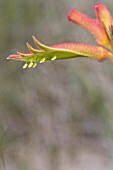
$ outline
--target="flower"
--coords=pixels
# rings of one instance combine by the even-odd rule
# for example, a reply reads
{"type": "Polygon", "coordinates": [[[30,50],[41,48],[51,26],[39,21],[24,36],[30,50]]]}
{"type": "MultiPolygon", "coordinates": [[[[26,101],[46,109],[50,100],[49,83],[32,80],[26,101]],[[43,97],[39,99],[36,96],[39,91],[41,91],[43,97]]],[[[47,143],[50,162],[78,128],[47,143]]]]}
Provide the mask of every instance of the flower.
{"type": "Polygon", "coordinates": [[[85,57],[97,59],[98,61],[102,61],[108,58],[109,58],[113,59],[113,21],[111,16],[105,5],[101,4],[96,4],[95,3],[94,8],[96,12],[96,19],[91,18],[84,14],[74,9],[69,12],[68,17],[69,21],[71,21],[85,28],[95,36],[97,44],[97,46],[79,43],[63,43],[55,45],[49,46],[47,46],[41,43],[33,36],[33,39],[38,48],[38,49],[33,48],[28,42],[27,46],[30,52],[25,53],[23,52],[18,52],[17,54],[13,54],[8,56],[7,59],[11,59],[25,61],[25,63],[23,67],[24,68],[28,67],[29,68],[33,67],[34,68],[37,64],[37,62],[44,63],[42,62],[57,60],[63,59],[67,59],[81,57],[85,57]]]}

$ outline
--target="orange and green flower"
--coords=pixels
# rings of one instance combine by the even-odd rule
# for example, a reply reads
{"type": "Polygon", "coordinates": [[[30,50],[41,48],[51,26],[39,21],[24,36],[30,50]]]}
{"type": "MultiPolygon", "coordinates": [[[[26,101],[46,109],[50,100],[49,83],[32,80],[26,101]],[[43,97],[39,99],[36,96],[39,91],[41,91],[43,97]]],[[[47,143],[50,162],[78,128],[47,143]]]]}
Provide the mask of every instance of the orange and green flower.
{"type": "Polygon", "coordinates": [[[47,46],[41,43],[33,36],[33,39],[38,48],[38,49],[33,48],[28,42],[27,46],[30,52],[24,53],[26,52],[19,52],[16,54],[9,55],[7,59],[11,59],[23,61],[25,62],[23,68],[29,67],[28,68],[34,67],[33,68],[37,65],[37,62],[42,63],[48,61],[49,61],[74,58],[81,57],[85,57],[97,59],[98,61],[102,61],[108,58],[109,58],[113,59],[113,20],[107,8],[102,4],[96,4],[95,3],[94,8],[96,12],[96,17],[95,19],[91,18],[84,14],[74,9],[69,12],[68,17],[69,21],[71,21],[85,28],[95,36],[97,44],[97,46],[79,43],[63,43],[55,45],[49,46],[47,46]]]}

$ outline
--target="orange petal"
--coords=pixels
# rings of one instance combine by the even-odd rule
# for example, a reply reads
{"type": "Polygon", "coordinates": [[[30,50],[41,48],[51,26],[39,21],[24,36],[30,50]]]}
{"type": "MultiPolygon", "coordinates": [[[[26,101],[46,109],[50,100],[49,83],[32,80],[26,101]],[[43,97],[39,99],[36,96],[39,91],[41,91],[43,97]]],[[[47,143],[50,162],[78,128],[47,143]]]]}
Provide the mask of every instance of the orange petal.
{"type": "Polygon", "coordinates": [[[94,46],[85,44],[77,43],[62,43],[64,44],[60,44],[52,46],[54,48],[59,49],[63,49],[72,50],[72,51],[77,53],[84,57],[94,58],[100,61],[102,61],[106,59],[107,57],[108,59],[109,53],[105,48],[104,48],[100,46],[94,46]]]}
{"type": "Polygon", "coordinates": [[[98,43],[101,44],[105,45],[108,44],[108,39],[105,32],[103,27],[101,23],[97,22],[97,20],[93,19],[82,13],[76,10],[71,10],[68,15],[68,19],[73,22],[80,25],[85,28],[89,31],[94,35],[95,35],[98,43]]]}
{"type": "Polygon", "coordinates": [[[100,30],[98,30],[98,26],[95,20],[80,12],[76,10],[71,10],[68,15],[68,19],[73,22],[80,25],[85,28],[93,34],[98,35],[99,34],[98,31],[100,32],[100,30]]]}
{"type": "Polygon", "coordinates": [[[105,5],[101,4],[97,4],[94,6],[98,20],[104,24],[107,30],[108,32],[109,30],[109,29],[112,24],[112,19],[110,14],[108,10],[105,5]]]}

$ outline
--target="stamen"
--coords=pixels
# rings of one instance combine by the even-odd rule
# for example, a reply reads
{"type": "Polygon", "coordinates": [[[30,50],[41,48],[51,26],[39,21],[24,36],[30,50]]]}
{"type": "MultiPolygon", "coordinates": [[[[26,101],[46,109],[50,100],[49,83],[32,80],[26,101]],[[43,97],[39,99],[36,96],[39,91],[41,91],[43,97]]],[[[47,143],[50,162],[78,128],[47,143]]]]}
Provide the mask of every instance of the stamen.
{"type": "Polygon", "coordinates": [[[53,61],[58,57],[55,56],[51,58],[51,61],[53,61]]]}
{"type": "Polygon", "coordinates": [[[43,63],[45,61],[45,57],[41,59],[40,62],[41,63],[43,63]]]}
{"type": "Polygon", "coordinates": [[[37,65],[37,63],[33,63],[32,69],[33,67],[34,69],[37,65]]]}
{"type": "Polygon", "coordinates": [[[31,68],[33,65],[32,61],[28,66],[28,68],[31,68]]]}
{"type": "Polygon", "coordinates": [[[23,69],[27,68],[28,64],[26,62],[23,66],[23,69]]]}

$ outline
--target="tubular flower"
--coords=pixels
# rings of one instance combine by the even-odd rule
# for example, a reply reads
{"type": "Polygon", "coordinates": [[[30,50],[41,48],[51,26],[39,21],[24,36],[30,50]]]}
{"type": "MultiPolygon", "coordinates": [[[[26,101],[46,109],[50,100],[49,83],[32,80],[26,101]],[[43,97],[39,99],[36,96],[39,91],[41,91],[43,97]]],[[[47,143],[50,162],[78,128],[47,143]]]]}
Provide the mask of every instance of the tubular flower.
{"type": "Polygon", "coordinates": [[[42,63],[47,61],[51,61],[56,60],[73,58],[82,57],[87,57],[97,59],[98,61],[102,61],[108,58],[109,58],[113,59],[113,21],[111,16],[105,5],[101,4],[96,4],[95,3],[94,8],[96,12],[96,19],[91,18],[84,14],[74,9],[69,12],[68,17],[69,20],[85,28],[95,36],[97,44],[97,46],[90,45],[78,43],[63,43],[55,45],[49,46],[47,46],[41,43],[33,36],[33,39],[38,48],[38,49],[33,48],[28,42],[27,45],[29,52],[25,53],[26,52],[18,52],[17,54],[13,54],[8,56],[7,59],[11,59],[25,61],[25,63],[23,67],[24,68],[28,67],[29,68],[33,67],[34,68],[37,64],[37,62],[42,63]]]}

